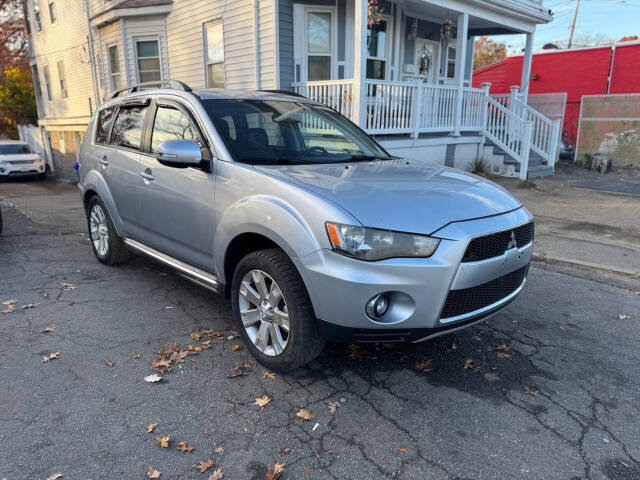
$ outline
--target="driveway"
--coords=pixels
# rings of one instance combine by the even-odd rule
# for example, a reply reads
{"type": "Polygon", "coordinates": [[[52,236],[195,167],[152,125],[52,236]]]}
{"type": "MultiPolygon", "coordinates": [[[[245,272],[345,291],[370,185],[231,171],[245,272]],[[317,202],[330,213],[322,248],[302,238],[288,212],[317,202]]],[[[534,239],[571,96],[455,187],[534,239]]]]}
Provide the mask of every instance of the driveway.
{"type": "Polygon", "coordinates": [[[77,189],[64,184],[27,182],[0,185],[5,231],[0,238],[0,301],[15,300],[11,313],[0,313],[0,479],[43,479],[60,472],[64,479],[144,479],[151,466],[164,479],[208,479],[219,468],[225,479],[264,479],[277,462],[286,466],[279,479],[640,479],[640,296],[633,285],[579,277],[580,272],[552,271],[552,266],[534,263],[526,289],[518,300],[480,326],[417,345],[348,346],[332,342],[314,363],[289,375],[272,375],[254,362],[233,331],[229,304],[142,257],[120,267],[106,267],[95,260],[88,242],[77,189]],[[157,352],[175,343],[193,352],[155,383],[145,382],[157,352]],[[216,463],[202,472],[194,466],[209,459],[216,463]],[[253,404],[265,394],[271,400],[263,408],[253,404]],[[159,447],[155,438],[168,436],[168,448],[159,447]],[[190,453],[177,450],[181,442],[195,447],[190,453]],[[314,417],[307,421],[296,414],[303,408],[314,417]],[[249,367],[233,369],[244,361],[249,367]]]}

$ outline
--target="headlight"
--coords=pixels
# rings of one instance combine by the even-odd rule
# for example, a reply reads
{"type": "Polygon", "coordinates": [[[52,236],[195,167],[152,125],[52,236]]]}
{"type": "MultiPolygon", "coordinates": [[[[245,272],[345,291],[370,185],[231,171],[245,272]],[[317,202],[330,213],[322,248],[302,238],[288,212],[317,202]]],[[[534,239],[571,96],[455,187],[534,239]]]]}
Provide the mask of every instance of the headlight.
{"type": "Polygon", "coordinates": [[[357,226],[327,222],[326,227],[329,238],[333,248],[336,252],[359,259],[371,261],[401,257],[429,257],[435,252],[440,240],[432,237],[357,226]]]}

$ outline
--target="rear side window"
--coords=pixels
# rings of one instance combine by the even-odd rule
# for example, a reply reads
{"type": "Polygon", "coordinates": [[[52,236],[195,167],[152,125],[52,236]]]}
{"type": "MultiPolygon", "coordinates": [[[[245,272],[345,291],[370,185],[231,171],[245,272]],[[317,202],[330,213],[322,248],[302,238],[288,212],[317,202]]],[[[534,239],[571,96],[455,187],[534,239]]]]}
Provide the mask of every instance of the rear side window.
{"type": "Polygon", "coordinates": [[[157,110],[154,122],[151,144],[151,152],[156,153],[159,145],[163,142],[170,140],[193,140],[200,144],[199,136],[196,129],[186,114],[172,107],[160,106],[157,110]]]}
{"type": "Polygon", "coordinates": [[[95,142],[99,144],[105,144],[107,140],[109,129],[113,120],[115,111],[115,107],[112,107],[101,110],[98,114],[97,124],[96,131],[95,142]]]}
{"type": "Polygon", "coordinates": [[[139,150],[141,145],[142,130],[146,112],[149,107],[143,106],[125,106],[120,108],[113,127],[110,144],[139,150]]]}

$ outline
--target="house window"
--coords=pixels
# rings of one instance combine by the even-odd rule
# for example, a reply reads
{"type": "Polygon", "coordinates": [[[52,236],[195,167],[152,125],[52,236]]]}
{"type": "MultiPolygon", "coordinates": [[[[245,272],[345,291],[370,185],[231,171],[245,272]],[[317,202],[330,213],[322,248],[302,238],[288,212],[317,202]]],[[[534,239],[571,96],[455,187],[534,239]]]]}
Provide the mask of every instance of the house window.
{"type": "Polygon", "coordinates": [[[55,23],[57,16],[56,18],[55,2],[51,1],[50,1],[48,7],[49,5],[49,9],[50,21],[52,24],[55,23]]]}
{"type": "Polygon", "coordinates": [[[35,64],[32,69],[33,75],[33,79],[34,87],[37,98],[41,98],[42,97],[42,93],[40,84],[38,68],[35,64]]]}
{"type": "Polygon", "coordinates": [[[380,20],[379,22],[369,27],[367,31],[367,51],[366,78],[384,80],[386,77],[387,55],[388,21],[384,20],[380,20]]]}
{"type": "Polygon", "coordinates": [[[332,36],[332,15],[328,12],[309,12],[307,18],[307,81],[327,80],[331,78],[332,48],[331,38],[332,36]]]}
{"type": "Polygon", "coordinates": [[[454,79],[455,77],[456,50],[456,46],[451,44],[447,48],[446,67],[445,65],[446,71],[446,79],[454,79]]]}
{"type": "Polygon", "coordinates": [[[160,62],[158,40],[145,40],[136,42],[137,63],[138,71],[138,77],[140,82],[145,82],[161,80],[162,78],[160,67],[160,62]]]}
{"type": "Polygon", "coordinates": [[[224,44],[223,27],[222,21],[216,21],[205,24],[206,63],[206,67],[207,87],[212,88],[225,88],[224,44]]]}
{"type": "Polygon", "coordinates": [[[38,31],[42,30],[41,16],[40,11],[40,0],[33,0],[34,22],[35,26],[38,31]]]}
{"type": "Polygon", "coordinates": [[[117,45],[113,45],[108,47],[108,51],[109,69],[111,89],[116,90],[123,88],[120,67],[119,54],[117,45]]]}
{"type": "Polygon", "coordinates": [[[68,94],[67,93],[66,82],[63,63],[62,61],[58,61],[57,64],[57,68],[59,79],[59,84],[62,98],[67,98],[68,94]]]}
{"type": "Polygon", "coordinates": [[[50,74],[48,65],[43,66],[43,72],[45,84],[45,89],[47,94],[47,98],[48,100],[52,100],[53,99],[50,78],[50,74]]]}

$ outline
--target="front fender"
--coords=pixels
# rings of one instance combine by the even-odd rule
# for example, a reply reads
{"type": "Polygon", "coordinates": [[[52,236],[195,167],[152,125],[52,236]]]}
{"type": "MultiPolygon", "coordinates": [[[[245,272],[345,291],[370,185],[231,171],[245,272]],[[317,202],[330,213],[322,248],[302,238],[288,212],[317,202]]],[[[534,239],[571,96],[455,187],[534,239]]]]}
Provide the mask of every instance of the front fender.
{"type": "Polygon", "coordinates": [[[328,240],[324,234],[319,235],[319,225],[309,223],[299,210],[291,204],[271,195],[257,195],[237,201],[223,211],[217,224],[214,242],[215,260],[215,268],[224,283],[228,280],[224,278],[224,263],[227,250],[231,242],[239,235],[246,233],[254,233],[262,235],[277,244],[295,262],[299,258],[323,248],[328,248],[328,240]]]}
{"type": "Polygon", "coordinates": [[[119,236],[126,236],[127,234],[122,220],[115,206],[114,200],[110,190],[104,177],[98,170],[90,169],[82,180],[82,193],[83,199],[88,191],[94,191],[99,195],[106,207],[109,215],[119,236]]]}

